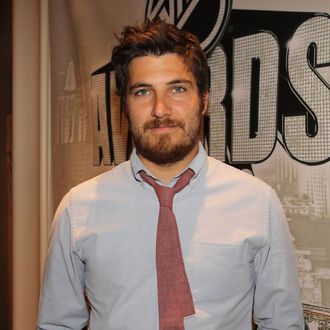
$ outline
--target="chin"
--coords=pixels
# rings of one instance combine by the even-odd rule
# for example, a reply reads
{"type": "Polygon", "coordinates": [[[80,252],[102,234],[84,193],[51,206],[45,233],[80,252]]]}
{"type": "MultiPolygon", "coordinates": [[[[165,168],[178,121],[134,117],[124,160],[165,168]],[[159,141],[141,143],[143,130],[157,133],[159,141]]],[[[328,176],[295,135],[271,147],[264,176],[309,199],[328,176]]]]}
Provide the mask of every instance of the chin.
{"type": "Polygon", "coordinates": [[[156,145],[150,148],[144,147],[137,147],[137,153],[139,154],[148,160],[156,164],[161,165],[169,165],[184,160],[192,151],[196,145],[196,143],[191,144],[186,144],[188,145],[179,144],[169,147],[165,147],[160,145],[156,145]]]}

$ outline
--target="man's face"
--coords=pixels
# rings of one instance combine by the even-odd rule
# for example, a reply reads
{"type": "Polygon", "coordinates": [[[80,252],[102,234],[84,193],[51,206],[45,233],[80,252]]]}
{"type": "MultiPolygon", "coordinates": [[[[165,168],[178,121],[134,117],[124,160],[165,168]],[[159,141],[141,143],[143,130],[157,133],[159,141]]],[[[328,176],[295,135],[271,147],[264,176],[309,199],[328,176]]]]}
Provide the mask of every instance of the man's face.
{"type": "Polygon", "coordinates": [[[206,98],[201,100],[195,78],[181,58],[175,54],[166,54],[159,56],[145,56],[134,58],[129,65],[129,77],[126,108],[133,140],[138,154],[156,164],[171,164],[181,160],[192,153],[196,152],[201,128],[202,117],[207,105],[206,98]]]}

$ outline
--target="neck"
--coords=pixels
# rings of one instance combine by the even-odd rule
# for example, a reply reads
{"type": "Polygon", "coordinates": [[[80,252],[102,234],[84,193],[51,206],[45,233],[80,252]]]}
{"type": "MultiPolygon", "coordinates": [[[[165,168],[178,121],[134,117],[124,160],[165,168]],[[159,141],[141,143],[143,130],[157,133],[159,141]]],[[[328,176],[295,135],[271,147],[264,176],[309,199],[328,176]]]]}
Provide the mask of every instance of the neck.
{"type": "Polygon", "coordinates": [[[180,172],[187,167],[197,154],[200,145],[196,144],[189,154],[183,159],[179,161],[174,163],[164,164],[157,164],[145,158],[141,154],[138,155],[141,161],[145,167],[149,169],[151,173],[165,185],[168,185],[172,178],[180,172]]]}

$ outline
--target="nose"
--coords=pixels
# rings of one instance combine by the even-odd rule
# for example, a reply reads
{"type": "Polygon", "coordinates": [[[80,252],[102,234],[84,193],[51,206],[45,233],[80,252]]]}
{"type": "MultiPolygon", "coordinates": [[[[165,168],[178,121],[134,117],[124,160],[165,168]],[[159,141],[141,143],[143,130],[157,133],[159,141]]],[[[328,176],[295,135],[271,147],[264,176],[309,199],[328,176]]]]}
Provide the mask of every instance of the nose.
{"type": "Polygon", "coordinates": [[[171,114],[171,109],[168,101],[167,101],[165,96],[157,94],[155,98],[153,107],[153,111],[152,115],[157,118],[162,118],[166,116],[171,114]]]}

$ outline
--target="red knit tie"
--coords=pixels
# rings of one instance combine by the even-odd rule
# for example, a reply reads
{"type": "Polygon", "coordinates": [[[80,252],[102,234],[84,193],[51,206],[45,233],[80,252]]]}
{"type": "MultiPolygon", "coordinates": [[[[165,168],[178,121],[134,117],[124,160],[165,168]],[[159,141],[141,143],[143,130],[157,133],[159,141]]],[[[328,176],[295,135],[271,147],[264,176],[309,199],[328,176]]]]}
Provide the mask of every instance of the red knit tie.
{"type": "Polygon", "coordinates": [[[172,209],[173,199],[175,194],[183,189],[189,182],[194,174],[193,170],[187,169],[180,177],[173,188],[158,185],[155,180],[142,171],[140,173],[142,179],[154,188],[160,204],[159,216],[157,232],[156,249],[157,282],[158,290],[159,328],[161,330],[184,330],[184,325],[183,318],[195,313],[194,306],[189,284],[184,265],[176,219],[172,209]]]}

